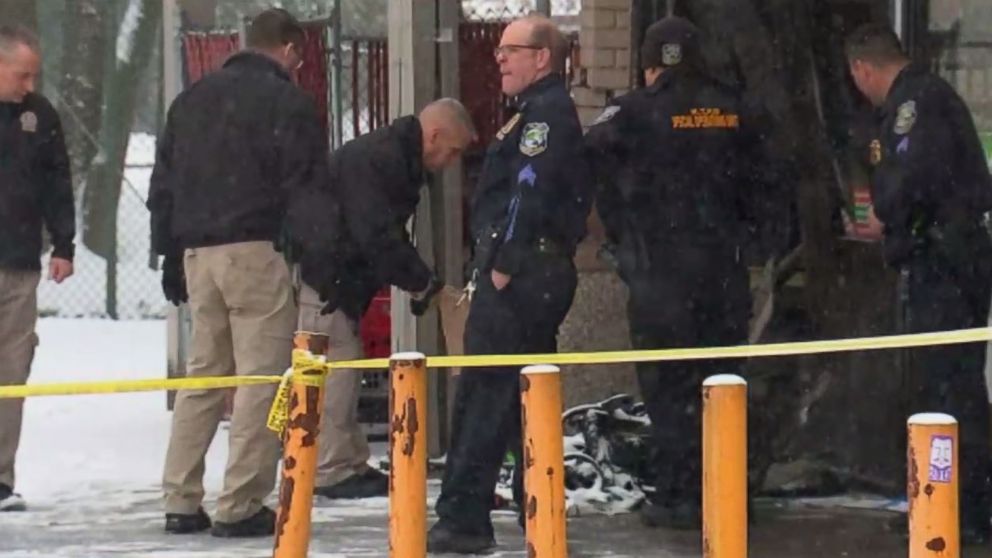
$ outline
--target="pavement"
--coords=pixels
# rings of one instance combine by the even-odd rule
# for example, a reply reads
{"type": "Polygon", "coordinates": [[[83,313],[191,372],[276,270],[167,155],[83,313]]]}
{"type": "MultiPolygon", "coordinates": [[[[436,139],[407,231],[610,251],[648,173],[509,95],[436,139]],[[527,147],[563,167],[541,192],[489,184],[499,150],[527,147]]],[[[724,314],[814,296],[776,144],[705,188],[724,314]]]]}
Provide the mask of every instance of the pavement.
{"type": "MultiPolygon", "coordinates": [[[[271,556],[272,539],[220,540],[205,534],[179,536],[164,534],[159,491],[152,489],[119,493],[104,491],[99,498],[56,500],[31,508],[28,512],[0,514],[0,556],[12,558],[78,558],[101,557],[186,558],[257,557],[271,556]]],[[[758,505],[757,522],[752,528],[750,556],[764,558],[891,558],[907,556],[906,540],[885,530],[885,521],[894,515],[890,512],[824,507],[765,500],[758,505]]],[[[632,557],[684,558],[701,556],[699,533],[645,529],[634,514],[610,516],[586,516],[569,518],[569,556],[573,558],[596,557],[628,558],[632,557]]],[[[315,504],[310,558],[388,557],[388,501],[384,497],[360,501],[340,502],[319,499],[315,504]]],[[[489,556],[496,558],[525,557],[523,532],[517,527],[514,512],[500,511],[494,514],[499,548],[489,556]]],[[[992,549],[965,549],[964,558],[992,558],[992,549]]],[[[437,484],[432,480],[428,496],[436,496],[437,484]]]]}

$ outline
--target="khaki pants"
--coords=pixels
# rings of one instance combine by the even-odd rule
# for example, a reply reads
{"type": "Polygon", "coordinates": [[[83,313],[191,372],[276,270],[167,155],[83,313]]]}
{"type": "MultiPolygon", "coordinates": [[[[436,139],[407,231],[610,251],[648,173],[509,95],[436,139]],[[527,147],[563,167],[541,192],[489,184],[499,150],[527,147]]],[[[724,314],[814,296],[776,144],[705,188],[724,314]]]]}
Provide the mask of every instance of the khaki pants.
{"type": "MultiPolygon", "coordinates": [[[[318,441],[319,457],[316,486],[328,486],[336,484],[354,475],[366,472],[369,468],[367,464],[370,454],[366,436],[358,421],[358,405],[362,376],[360,370],[336,369],[326,379],[324,407],[318,441]]],[[[329,360],[334,361],[359,359],[363,357],[363,350],[358,331],[358,324],[340,311],[321,316],[320,311],[322,304],[316,291],[304,284],[300,292],[300,306],[299,329],[317,333],[326,333],[329,337],[329,360]]]]}
{"type": "MultiPolygon", "coordinates": [[[[37,319],[37,288],[40,278],[40,271],[0,270],[0,385],[18,385],[26,383],[37,342],[35,327],[37,319]]],[[[0,484],[14,487],[14,464],[20,436],[24,399],[0,399],[0,484]]]]}
{"type": "MultiPolygon", "coordinates": [[[[206,376],[282,374],[290,365],[296,310],[288,268],[281,254],[275,251],[271,242],[246,242],[234,244],[185,250],[184,260],[192,324],[191,346],[187,364],[187,377],[206,376]]],[[[280,439],[266,427],[267,416],[276,389],[275,385],[239,387],[235,394],[229,432],[229,453],[223,488],[218,499],[216,518],[224,522],[235,522],[254,515],[274,488],[280,449],[280,439]]],[[[166,513],[193,514],[204,498],[203,478],[206,453],[225,411],[225,390],[186,390],[178,393],[175,403],[171,436],[166,458],[163,484],[166,513]]]]}

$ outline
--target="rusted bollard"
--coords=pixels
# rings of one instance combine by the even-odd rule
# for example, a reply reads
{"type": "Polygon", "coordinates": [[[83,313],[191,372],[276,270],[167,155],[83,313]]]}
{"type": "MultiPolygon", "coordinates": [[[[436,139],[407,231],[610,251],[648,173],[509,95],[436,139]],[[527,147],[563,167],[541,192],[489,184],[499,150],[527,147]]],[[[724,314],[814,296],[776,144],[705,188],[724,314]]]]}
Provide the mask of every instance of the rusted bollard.
{"type": "Polygon", "coordinates": [[[746,558],[748,544],[747,513],[747,385],[744,379],[735,375],[717,375],[709,378],[703,382],[703,554],[704,558],[746,558]]]}
{"type": "Polygon", "coordinates": [[[389,549],[391,558],[423,558],[427,553],[426,530],[427,443],[426,430],[427,376],[425,355],[419,353],[399,353],[392,356],[390,362],[391,381],[390,398],[391,416],[390,420],[389,549]]]}
{"type": "Polygon", "coordinates": [[[909,508],[909,558],[960,558],[958,444],[958,424],[955,418],[949,415],[937,413],[914,414],[908,421],[908,476],[907,493],[909,508]]]}
{"type": "Polygon", "coordinates": [[[526,498],[525,504],[527,556],[546,558],[567,558],[567,549],[565,484],[563,457],[562,401],[560,371],[558,367],[541,365],[523,368],[521,379],[524,479],[526,498]]]}
{"type": "Polygon", "coordinates": [[[292,355],[292,375],[289,386],[288,419],[283,435],[284,456],[273,554],[274,558],[306,558],[311,532],[311,517],[318,451],[317,444],[322,406],[324,381],[327,372],[324,355],[328,348],[328,335],[315,333],[299,332],[294,336],[294,349],[292,355]]]}

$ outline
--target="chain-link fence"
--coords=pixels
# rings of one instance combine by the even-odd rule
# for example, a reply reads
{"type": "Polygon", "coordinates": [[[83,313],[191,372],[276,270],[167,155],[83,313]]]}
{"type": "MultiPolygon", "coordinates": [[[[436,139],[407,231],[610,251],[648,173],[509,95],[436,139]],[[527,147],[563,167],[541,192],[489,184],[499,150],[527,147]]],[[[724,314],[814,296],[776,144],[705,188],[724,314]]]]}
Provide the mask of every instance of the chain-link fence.
{"type": "MultiPolygon", "coordinates": [[[[42,281],[38,293],[40,314],[47,316],[72,317],[114,317],[122,319],[142,319],[164,317],[166,308],[159,284],[159,272],[150,267],[150,223],[145,204],[155,151],[155,137],[147,133],[132,133],[129,142],[117,216],[117,265],[109,268],[107,260],[91,251],[82,241],[82,225],[81,196],[77,196],[77,229],[75,267],[75,274],[60,286],[48,281],[42,281]]],[[[47,254],[42,263],[47,268],[47,254]]]]}

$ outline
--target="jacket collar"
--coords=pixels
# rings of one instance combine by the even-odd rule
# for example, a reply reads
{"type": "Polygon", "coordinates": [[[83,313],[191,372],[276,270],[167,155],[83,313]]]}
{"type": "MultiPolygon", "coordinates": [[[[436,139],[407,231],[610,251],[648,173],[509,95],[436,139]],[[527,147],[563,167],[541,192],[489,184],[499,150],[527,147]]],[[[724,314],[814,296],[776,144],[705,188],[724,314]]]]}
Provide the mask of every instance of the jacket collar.
{"type": "Polygon", "coordinates": [[[223,65],[224,68],[240,68],[248,70],[269,73],[287,81],[291,81],[291,75],[273,59],[261,53],[249,50],[245,50],[231,56],[223,65]]]}
{"type": "Polygon", "coordinates": [[[564,82],[563,78],[557,73],[552,73],[534,82],[530,85],[514,99],[514,104],[517,108],[522,110],[528,102],[539,97],[547,91],[557,86],[562,86],[564,82]]]}

